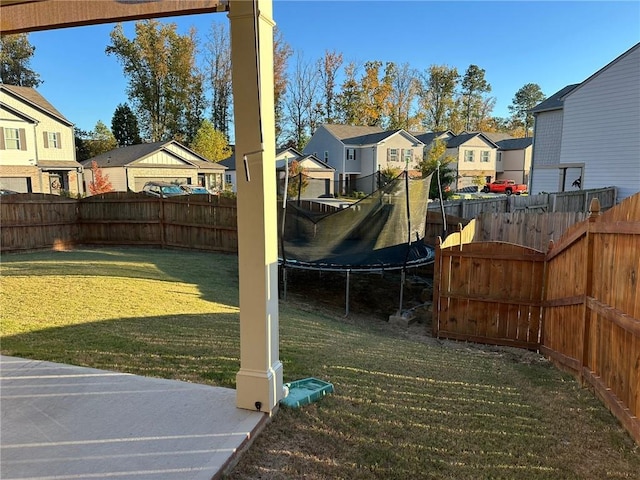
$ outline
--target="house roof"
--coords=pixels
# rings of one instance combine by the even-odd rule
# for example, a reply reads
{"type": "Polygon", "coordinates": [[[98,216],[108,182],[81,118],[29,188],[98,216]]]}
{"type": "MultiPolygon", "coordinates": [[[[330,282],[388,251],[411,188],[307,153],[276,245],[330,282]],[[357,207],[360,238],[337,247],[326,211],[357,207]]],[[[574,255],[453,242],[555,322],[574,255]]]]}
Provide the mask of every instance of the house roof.
{"type": "Polygon", "coordinates": [[[423,143],[427,145],[431,144],[435,139],[440,137],[445,134],[449,134],[449,138],[455,136],[449,129],[445,131],[433,132],[425,132],[421,133],[415,132],[410,132],[410,134],[423,143]]]}
{"type": "Polygon", "coordinates": [[[62,122],[67,124],[69,126],[74,125],[67,119],[50,103],[38,92],[34,89],[30,87],[26,87],[4,84],[0,84],[0,90],[4,90],[8,94],[25,102],[37,109],[45,113],[55,117],[62,122]]]}
{"type": "Polygon", "coordinates": [[[379,133],[383,132],[382,128],[375,126],[358,126],[335,124],[323,124],[322,126],[337,139],[342,140],[354,138],[374,133],[379,133]]]}
{"type": "MultiPolygon", "coordinates": [[[[327,170],[334,170],[336,169],[325,162],[319,159],[313,154],[308,154],[294,159],[301,164],[303,163],[307,164],[310,162],[317,165],[317,168],[310,168],[305,166],[305,168],[316,171],[327,170]]],[[[276,160],[276,169],[280,170],[284,169],[284,160],[276,160]]]]}
{"type": "Polygon", "coordinates": [[[53,169],[61,170],[70,169],[75,169],[81,167],[81,164],[75,161],[66,160],[37,160],[37,166],[44,170],[53,169]]]}
{"type": "Polygon", "coordinates": [[[515,138],[509,134],[501,132],[480,132],[478,133],[483,133],[484,136],[488,138],[493,142],[497,144],[497,142],[505,140],[515,138]]]}
{"type": "Polygon", "coordinates": [[[533,108],[528,111],[531,113],[539,113],[545,111],[549,111],[561,109],[563,108],[563,97],[580,85],[578,84],[572,84],[567,86],[550,96],[545,100],[540,103],[533,108]]]}
{"type": "Polygon", "coordinates": [[[456,136],[449,139],[446,144],[447,148],[456,148],[470,140],[478,136],[482,137],[486,142],[498,148],[498,145],[483,133],[479,132],[472,132],[470,133],[462,133],[456,136]]]}
{"type": "Polygon", "coordinates": [[[204,158],[173,140],[162,142],[146,143],[117,148],[82,162],[83,166],[90,166],[94,160],[100,168],[109,167],[117,167],[126,166],[134,162],[142,159],[162,150],[168,154],[177,158],[185,162],[185,168],[196,167],[201,169],[218,170],[224,170],[224,167],[217,163],[208,162],[204,158]],[[201,159],[189,159],[182,157],[165,147],[170,144],[175,144],[189,152],[201,159]]]}
{"type": "Polygon", "coordinates": [[[496,142],[500,150],[521,150],[526,148],[532,145],[533,141],[533,137],[526,137],[522,138],[513,138],[501,140],[496,142]]]}

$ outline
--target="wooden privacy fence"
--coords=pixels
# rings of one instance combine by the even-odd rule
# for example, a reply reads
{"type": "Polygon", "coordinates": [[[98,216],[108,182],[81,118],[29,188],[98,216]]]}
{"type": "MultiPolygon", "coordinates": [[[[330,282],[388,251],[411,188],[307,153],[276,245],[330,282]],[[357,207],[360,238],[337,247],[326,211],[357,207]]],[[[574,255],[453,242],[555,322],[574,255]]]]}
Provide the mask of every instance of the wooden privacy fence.
{"type": "Polygon", "coordinates": [[[475,221],[437,247],[434,277],[434,336],[493,344],[521,346],[539,350],[560,366],[572,372],[591,387],[636,440],[640,444],[640,233],[640,193],[601,215],[598,201],[593,202],[590,218],[568,229],[556,244],[552,244],[547,253],[520,246],[498,242],[473,242],[477,226],[475,221]]]}
{"type": "Polygon", "coordinates": [[[538,350],[541,330],[544,261],[545,253],[518,245],[499,242],[472,242],[475,219],[462,232],[450,235],[443,244],[437,247],[434,274],[434,307],[437,317],[433,324],[434,336],[467,341],[505,345],[538,350]]]}
{"type": "Polygon", "coordinates": [[[485,241],[500,241],[512,243],[536,249],[546,251],[550,241],[558,241],[567,229],[577,223],[587,218],[588,214],[581,212],[563,212],[535,213],[528,211],[521,210],[516,212],[504,213],[481,213],[476,218],[477,222],[473,241],[480,242],[485,241]]]}
{"type": "MultiPolygon", "coordinates": [[[[443,205],[446,214],[467,219],[472,219],[483,213],[507,213],[520,211],[539,212],[588,212],[591,200],[596,197],[600,202],[602,210],[606,210],[614,206],[617,200],[617,191],[615,187],[597,189],[579,190],[569,192],[547,193],[532,195],[526,195],[496,196],[492,198],[468,198],[456,200],[445,201],[443,205]]],[[[436,202],[431,202],[428,207],[430,211],[440,211],[440,204],[436,202]]]]}
{"type": "Polygon", "coordinates": [[[237,252],[237,228],[235,200],[211,196],[188,196],[163,199],[127,192],[115,192],[89,197],[78,200],[43,194],[10,195],[3,197],[0,207],[2,226],[0,230],[0,248],[2,252],[20,251],[47,248],[69,248],[75,245],[109,245],[175,247],[227,252],[237,252]]]}

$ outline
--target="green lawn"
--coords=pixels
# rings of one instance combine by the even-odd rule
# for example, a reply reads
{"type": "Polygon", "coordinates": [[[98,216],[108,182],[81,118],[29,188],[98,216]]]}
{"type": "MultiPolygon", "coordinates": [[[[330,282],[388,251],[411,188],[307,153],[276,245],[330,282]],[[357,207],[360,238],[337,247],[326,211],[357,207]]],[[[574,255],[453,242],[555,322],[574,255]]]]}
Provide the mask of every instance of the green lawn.
{"type": "MultiPolygon", "coordinates": [[[[509,349],[482,348],[469,344],[440,341],[392,329],[385,321],[357,318],[341,319],[342,311],[315,313],[313,308],[291,296],[280,308],[280,353],[286,381],[312,376],[334,383],[335,393],[301,409],[281,409],[241,459],[229,478],[240,479],[419,479],[569,479],[640,478],[640,450],[596,397],[537,355],[509,349]]],[[[239,364],[239,346],[237,258],[231,255],[144,249],[110,249],[4,255],[1,260],[1,353],[233,388],[239,364]]]]}

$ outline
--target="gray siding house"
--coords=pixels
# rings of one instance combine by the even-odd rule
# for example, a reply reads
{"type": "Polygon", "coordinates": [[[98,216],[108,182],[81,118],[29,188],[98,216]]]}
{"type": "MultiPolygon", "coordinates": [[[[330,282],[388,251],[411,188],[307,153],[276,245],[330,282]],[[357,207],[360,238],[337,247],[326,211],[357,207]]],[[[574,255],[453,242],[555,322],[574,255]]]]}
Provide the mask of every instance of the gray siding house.
{"type": "Polygon", "coordinates": [[[618,199],[623,199],[640,191],[640,43],[634,46],[580,84],[567,86],[531,110],[535,117],[531,188],[532,193],[564,191],[580,188],[596,188],[614,186],[618,188],[618,199]]]}
{"type": "Polygon", "coordinates": [[[423,156],[424,143],[403,129],[384,131],[379,127],[324,124],[317,129],[304,149],[304,154],[312,154],[335,169],[335,180],[339,186],[339,194],[345,194],[357,190],[370,194],[374,184],[366,179],[379,171],[391,168],[399,171],[407,168],[411,171],[415,171],[423,156]]]}

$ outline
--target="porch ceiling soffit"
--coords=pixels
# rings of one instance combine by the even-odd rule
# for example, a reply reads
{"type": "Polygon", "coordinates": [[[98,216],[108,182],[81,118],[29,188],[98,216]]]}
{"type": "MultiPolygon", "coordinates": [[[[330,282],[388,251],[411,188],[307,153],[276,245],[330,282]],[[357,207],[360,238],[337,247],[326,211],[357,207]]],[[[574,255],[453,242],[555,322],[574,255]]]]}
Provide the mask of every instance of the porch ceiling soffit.
{"type": "Polygon", "coordinates": [[[174,0],[152,1],[126,0],[87,0],[83,1],[71,0],[0,0],[0,30],[3,35],[45,30],[58,28],[119,22],[123,21],[217,12],[228,11],[228,0],[174,0]]]}

